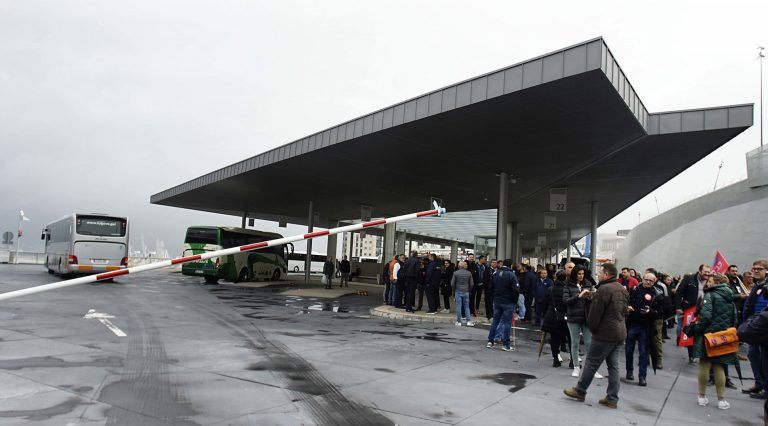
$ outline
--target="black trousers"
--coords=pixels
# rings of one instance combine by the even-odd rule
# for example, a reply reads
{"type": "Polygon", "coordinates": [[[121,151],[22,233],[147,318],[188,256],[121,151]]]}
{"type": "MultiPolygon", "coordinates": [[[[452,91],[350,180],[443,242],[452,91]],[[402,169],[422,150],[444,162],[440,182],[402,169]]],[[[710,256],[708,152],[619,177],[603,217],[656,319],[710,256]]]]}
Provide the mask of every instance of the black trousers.
{"type": "Polygon", "coordinates": [[[480,287],[478,285],[474,285],[471,289],[469,293],[469,305],[470,313],[472,316],[476,316],[476,314],[475,301],[477,297],[477,293],[480,287]]]}
{"type": "Polygon", "coordinates": [[[407,310],[413,310],[415,301],[416,290],[418,283],[416,277],[410,278],[406,277],[406,303],[405,305],[407,310]]]}
{"type": "Polygon", "coordinates": [[[439,308],[439,284],[429,284],[426,289],[427,293],[428,308],[428,312],[436,312],[439,308]]]}
{"type": "Polygon", "coordinates": [[[395,291],[394,306],[397,308],[401,308],[403,305],[403,296],[404,292],[403,279],[398,279],[395,283],[395,291]]]}
{"type": "Polygon", "coordinates": [[[390,287],[391,285],[390,281],[387,279],[385,279],[385,288],[383,296],[384,302],[385,304],[389,304],[390,287]]]}
{"type": "Polygon", "coordinates": [[[561,345],[565,344],[565,337],[566,333],[562,330],[558,330],[556,331],[550,332],[550,348],[554,359],[557,359],[560,352],[561,345]]]}
{"type": "Polygon", "coordinates": [[[418,304],[417,309],[420,310],[422,309],[423,305],[424,294],[426,289],[424,284],[421,284],[417,286],[418,294],[418,304]]]}
{"type": "Polygon", "coordinates": [[[443,290],[443,300],[444,304],[443,308],[449,310],[450,310],[450,301],[451,293],[450,289],[446,289],[448,290],[443,290]]]}
{"type": "Polygon", "coordinates": [[[493,317],[493,291],[490,285],[484,285],[485,301],[485,312],[487,319],[491,320],[493,317]]]}

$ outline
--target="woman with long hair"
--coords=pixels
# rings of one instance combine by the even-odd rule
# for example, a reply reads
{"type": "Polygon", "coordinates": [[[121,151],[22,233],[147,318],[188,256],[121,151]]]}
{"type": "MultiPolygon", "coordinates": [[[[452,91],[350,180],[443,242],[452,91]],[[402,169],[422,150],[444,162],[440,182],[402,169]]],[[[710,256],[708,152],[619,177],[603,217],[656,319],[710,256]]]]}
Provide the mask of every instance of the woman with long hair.
{"type": "Polygon", "coordinates": [[[546,295],[543,302],[543,309],[545,313],[541,331],[550,333],[550,345],[553,358],[553,367],[560,367],[562,360],[560,353],[560,347],[565,341],[568,330],[565,318],[567,309],[563,300],[563,296],[566,276],[565,271],[561,270],[556,273],[556,279],[553,284],[546,290],[546,295]]]}
{"type": "MultiPolygon", "coordinates": [[[[593,286],[586,278],[586,269],[581,265],[576,265],[572,270],[570,276],[565,283],[563,294],[563,301],[567,308],[567,325],[570,337],[571,346],[570,349],[570,366],[573,370],[572,377],[580,377],[580,366],[579,349],[581,336],[583,336],[586,354],[590,344],[592,336],[591,332],[587,326],[587,318],[589,307],[589,301],[593,290],[593,286]]],[[[597,372],[595,378],[603,378],[597,372]]]]}

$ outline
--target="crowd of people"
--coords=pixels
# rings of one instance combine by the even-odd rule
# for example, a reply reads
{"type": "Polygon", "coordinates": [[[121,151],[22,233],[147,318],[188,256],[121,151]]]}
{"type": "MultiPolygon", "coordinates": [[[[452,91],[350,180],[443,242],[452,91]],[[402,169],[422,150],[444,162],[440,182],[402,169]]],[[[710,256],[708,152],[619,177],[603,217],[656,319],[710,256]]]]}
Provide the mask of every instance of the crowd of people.
{"type": "MultiPolygon", "coordinates": [[[[384,267],[384,303],[411,313],[422,310],[424,295],[427,300],[427,314],[450,313],[452,298],[455,302],[456,326],[473,326],[479,313],[491,324],[486,347],[511,351],[510,333],[514,319],[548,334],[553,367],[560,367],[564,361],[562,353],[567,353],[573,377],[578,378],[577,386],[563,390],[568,397],[582,402],[593,379],[602,377],[597,370],[605,362],[608,372],[607,395],[598,403],[611,408],[617,408],[620,378],[619,358],[623,350],[625,369],[624,382],[634,383],[637,370],[637,386],[647,386],[649,366],[656,370],[664,369],[663,341],[672,338],[682,345],[681,335],[691,339],[693,345],[687,346],[689,363],[698,363],[698,405],[709,405],[706,390],[708,385],[715,385],[718,409],[728,409],[730,404],[725,397],[727,388],[736,389],[728,367],[736,365],[741,357],[737,346],[747,344],[747,358],[755,378],[754,385],[741,391],[756,399],[765,400],[768,390],[768,291],[766,284],[767,260],[756,260],[750,270],[740,274],[737,265],[731,265],[725,274],[713,273],[709,265],[700,265],[696,273],[673,277],[648,267],[642,274],[631,268],[618,269],[612,264],[602,264],[596,281],[591,271],[574,263],[538,265],[516,264],[501,259],[489,260],[484,256],[471,255],[456,264],[432,254],[422,259],[415,250],[408,259],[404,254],[394,256],[384,267]],[[712,350],[705,336],[711,333],[737,349],[722,353],[712,350]],[[694,319],[683,329],[683,314],[692,310],[694,319]],[[736,327],[741,343],[735,343],[736,335],[736,327]]],[[[726,346],[717,346],[723,352],[726,346]]]]}

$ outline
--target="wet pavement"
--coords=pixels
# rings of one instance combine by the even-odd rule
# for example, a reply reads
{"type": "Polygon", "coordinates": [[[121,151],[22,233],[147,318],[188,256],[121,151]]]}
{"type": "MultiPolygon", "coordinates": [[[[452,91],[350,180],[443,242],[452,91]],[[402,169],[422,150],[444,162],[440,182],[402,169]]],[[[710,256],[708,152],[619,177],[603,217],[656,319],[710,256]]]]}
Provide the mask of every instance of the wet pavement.
{"type": "MultiPolygon", "coordinates": [[[[597,405],[608,381],[595,380],[585,403],[572,402],[562,395],[562,389],[576,384],[565,364],[553,369],[548,348],[537,358],[538,332],[526,329],[517,330],[515,353],[485,348],[487,326],[457,327],[451,324],[410,322],[371,316],[371,310],[379,306],[380,291],[369,287],[368,296],[354,288],[312,296],[317,289],[282,283],[260,283],[246,287],[201,284],[201,280],[162,270],[123,277],[114,283],[82,285],[0,303],[0,425],[420,425],[459,424],[463,425],[554,424],[626,425],[761,424],[762,403],[729,389],[730,410],[696,406],[696,368],[688,364],[685,351],[665,343],[665,369],[649,376],[646,388],[623,382],[617,411],[597,405]],[[127,335],[121,338],[95,318],[83,318],[90,309],[110,316],[109,321],[127,335]]],[[[0,265],[0,292],[57,281],[38,266],[0,265]]],[[[752,386],[750,367],[743,363],[744,387],[752,386]]]]}

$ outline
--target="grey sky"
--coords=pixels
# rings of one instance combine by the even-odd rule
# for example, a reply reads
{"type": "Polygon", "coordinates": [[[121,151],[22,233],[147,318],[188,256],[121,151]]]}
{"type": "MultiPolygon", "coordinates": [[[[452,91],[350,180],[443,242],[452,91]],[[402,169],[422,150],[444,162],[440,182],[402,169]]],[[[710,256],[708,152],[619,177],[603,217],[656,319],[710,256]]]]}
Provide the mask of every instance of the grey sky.
{"type": "MultiPolygon", "coordinates": [[[[130,216],[134,247],[142,233],[150,246],[160,237],[173,255],[180,252],[184,229],[191,224],[239,224],[240,219],[148,204],[150,195],[185,181],[346,120],[442,86],[602,35],[650,112],[754,102],[758,103],[757,45],[768,45],[768,1],[718,2],[548,2],[309,2],[163,2],[0,1],[0,196],[0,231],[16,231],[19,208],[34,220],[26,223],[22,248],[39,250],[39,230],[48,222],[70,212],[106,212],[130,216]]],[[[662,210],[712,188],[720,160],[725,162],[719,182],[727,183],[745,176],[744,153],[759,145],[759,109],[757,104],[754,126],[602,227],[601,232],[631,227],[656,213],[655,196],[662,210]]],[[[284,234],[299,233],[301,228],[290,227],[284,234]]],[[[627,158],[627,167],[643,168],[627,158]]],[[[286,188],[287,195],[302,188],[286,188]]]]}

